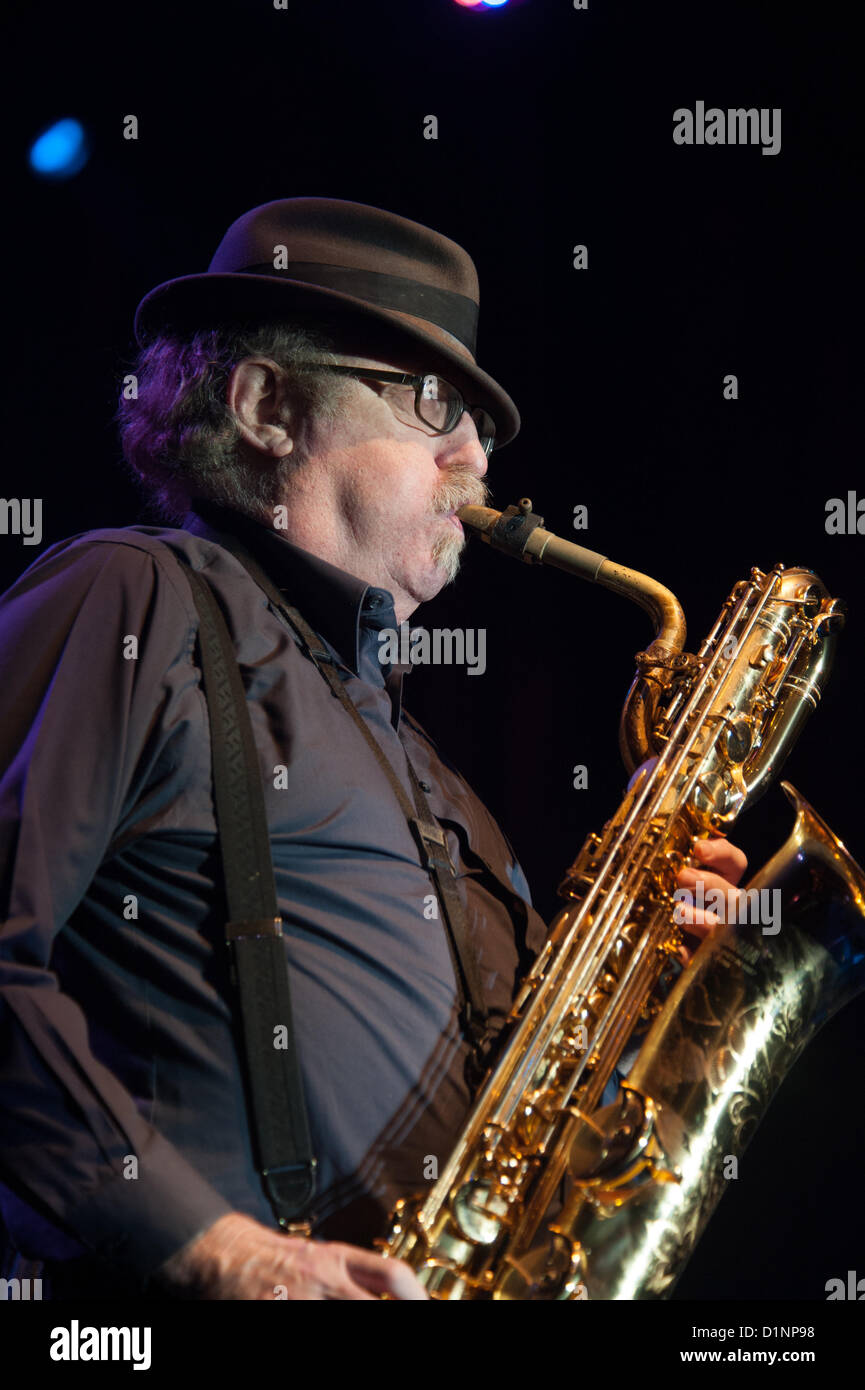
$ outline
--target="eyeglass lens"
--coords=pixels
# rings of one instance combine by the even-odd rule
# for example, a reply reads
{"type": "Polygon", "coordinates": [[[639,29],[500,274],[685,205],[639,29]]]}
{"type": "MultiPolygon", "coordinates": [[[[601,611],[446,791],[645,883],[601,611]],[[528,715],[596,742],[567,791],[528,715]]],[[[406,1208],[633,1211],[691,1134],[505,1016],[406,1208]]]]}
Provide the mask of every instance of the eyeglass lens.
{"type": "MultiPolygon", "coordinates": [[[[456,426],[467,407],[460,392],[447,382],[434,375],[427,375],[418,393],[417,410],[421,419],[437,431],[447,432],[456,426]]],[[[476,427],[481,444],[489,456],[495,437],[495,423],[482,407],[472,407],[469,413],[476,427]]]]}

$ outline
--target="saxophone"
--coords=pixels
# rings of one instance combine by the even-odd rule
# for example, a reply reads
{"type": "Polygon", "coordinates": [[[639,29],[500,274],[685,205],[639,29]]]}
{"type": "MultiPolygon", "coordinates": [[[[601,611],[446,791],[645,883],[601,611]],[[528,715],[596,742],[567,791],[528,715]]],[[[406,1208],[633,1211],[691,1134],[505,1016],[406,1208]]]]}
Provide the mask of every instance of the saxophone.
{"type": "Polygon", "coordinates": [[[821,1024],[865,987],[865,875],[838,839],[790,783],[781,783],[797,814],[789,840],[747,886],[749,904],[754,892],[780,892],[783,925],[771,934],[728,922],[712,931],[676,979],[681,933],[674,910],[676,878],[699,838],[723,832],[769,785],[822,692],[845,611],[811,570],[780,566],[736,584],[697,654],[685,653],[685,621],[676,597],[656,581],[545,531],[528,498],[502,512],[470,505],[458,513],[470,534],[529,563],[553,564],[634,600],[652,616],[657,636],[638,661],[621,720],[620,751],[632,779],[622,804],[600,834],[590,834],[559,889],[565,902],[513,1005],[501,1048],[442,1172],[426,1193],[399,1201],[379,1249],[410,1264],[433,1298],[499,1300],[651,1299],[669,1296],[780,1081],[821,1024]],[[603,1092],[633,1035],[643,1040],[613,1103],[602,1104],[603,1092]]]}

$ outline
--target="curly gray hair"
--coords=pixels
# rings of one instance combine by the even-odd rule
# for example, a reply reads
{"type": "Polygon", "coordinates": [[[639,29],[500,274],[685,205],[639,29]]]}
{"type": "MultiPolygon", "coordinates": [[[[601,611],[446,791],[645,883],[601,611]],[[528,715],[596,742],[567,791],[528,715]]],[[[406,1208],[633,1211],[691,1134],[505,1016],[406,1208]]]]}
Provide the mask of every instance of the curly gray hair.
{"type": "Polygon", "coordinates": [[[133,367],[136,390],[131,398],[122,395],[117,414],[124,458],[133,478],[160,516],[170,522],[181,521],[194,496],[205,497],[257,518],[268,515],[281,500],[286,477],[304,463],[303,447],[297,448],[287,458],[273,461],[269,468],[253,468],[239,449],[240,433],[225,397],[231,371],[247,356],[267,356],[284,370],[286,388],[309,422],[332,423],[351,385],[345,378],[315,369],[337,360],[333,341],[322,332],[301,325],[266,323],[249,327],[216,327],[181,336],[175,333],[160,335],[142,348],[133,367]]]}

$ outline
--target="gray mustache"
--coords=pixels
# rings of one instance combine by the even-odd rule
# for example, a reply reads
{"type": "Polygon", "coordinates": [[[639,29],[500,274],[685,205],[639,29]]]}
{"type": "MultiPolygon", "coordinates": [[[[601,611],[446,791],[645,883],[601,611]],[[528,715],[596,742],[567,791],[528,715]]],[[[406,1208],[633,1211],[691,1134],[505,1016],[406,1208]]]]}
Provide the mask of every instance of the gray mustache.
{"type": "Polygon", "coordinates": [[[436,512],[449,513],[467,505],[481,506],[486,503],[490,495],[490,490],[483,480],[470,473],[462,477],[449,479],[447,483],[442,485],[436,497],[435,508],[436,512]]]}

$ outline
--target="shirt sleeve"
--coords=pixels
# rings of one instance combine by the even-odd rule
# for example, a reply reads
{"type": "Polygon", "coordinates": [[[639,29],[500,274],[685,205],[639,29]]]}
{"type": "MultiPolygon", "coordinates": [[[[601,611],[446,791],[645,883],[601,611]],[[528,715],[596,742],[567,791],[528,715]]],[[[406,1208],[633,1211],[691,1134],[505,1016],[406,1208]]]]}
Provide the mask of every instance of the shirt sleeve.
{"type": "Polygon", "coordinates": [[[126,1088],[91,1051],[86,1014],[51,969],[52,943],[83,897],[108,848],[124,805],[135,790],[138,769],[159,728],[159,705],[166,696],[166,674],[194,641],[194,608],[169,563],[132,544],[95,541],[84,536],[54,545],[0,598],[0,1112],[0,1182],[33,1213],[23,1254],[36,1259],[56,1258],[60,1248],[105,1258],[146,1279],[167,1258],[232,1207],[143,1116],[126,1088]],[[138,637],[137,658],[128,638],[138,637]]]}

